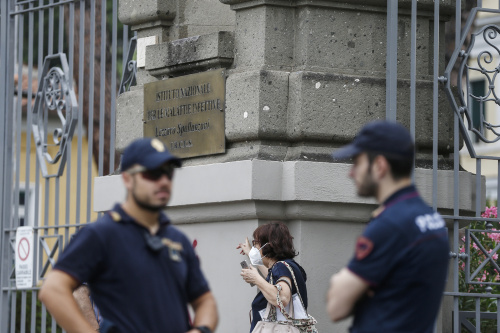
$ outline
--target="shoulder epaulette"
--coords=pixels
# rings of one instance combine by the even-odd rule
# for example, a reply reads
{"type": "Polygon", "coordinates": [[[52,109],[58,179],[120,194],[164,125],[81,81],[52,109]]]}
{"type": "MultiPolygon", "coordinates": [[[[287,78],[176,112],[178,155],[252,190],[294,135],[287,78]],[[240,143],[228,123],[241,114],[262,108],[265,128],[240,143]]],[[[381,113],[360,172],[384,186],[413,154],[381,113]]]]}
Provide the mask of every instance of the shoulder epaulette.
{"type": "Polygon", "coordinates": [[[121,216],[118,212],[114,211],[110,211],[108,212],[112,219],[116,222],[120,222],[122,220],[121,216]]]}

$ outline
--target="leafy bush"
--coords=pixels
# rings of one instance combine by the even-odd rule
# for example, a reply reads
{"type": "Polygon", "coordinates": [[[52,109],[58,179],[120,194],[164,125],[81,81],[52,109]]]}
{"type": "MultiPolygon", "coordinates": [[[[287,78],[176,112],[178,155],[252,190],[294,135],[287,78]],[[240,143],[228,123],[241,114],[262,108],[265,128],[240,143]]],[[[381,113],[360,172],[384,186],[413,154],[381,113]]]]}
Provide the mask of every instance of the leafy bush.
{"type": "MultiPolygon", "coordinates": [[[[466,293],[483,293],[487,292],[486,288],[491,288],[490,292],[493,294],[500,294],[500,271],[497,270],[492,262],[499,263],[499,254],[493,251],[500,242],[500,230],[498,230],[499,222],[475,221],[468,226],[471,237],[469,245],[470,275],[471,283],[466,283],[466,272],[467,268],[465,259],[461,261],[459,269],[459,291],[466,293]],[[483,262],[488,261],[475,276],[473,275],[483,262]]],[[[497,309],[497,298],[480,298],[480,308],[481,312],[491,312],[496,313],[497,309]]],[[[476,301],[475,297],[460,297],[459,302],[459,307],[460,311],[475,311],[476,301]]],[[[481,332],[496,332],[496,321],[492,320],[481,320],[481,332]]],[[[485,218],[497,218],[497,207],[493,206],[491,207],[486,207],[485,211],[481,216],[485,218]]],[[[466,253],[465,248],[466,244],[464,235],[461,242],[460,251],[461,254],[466,253]]]]}

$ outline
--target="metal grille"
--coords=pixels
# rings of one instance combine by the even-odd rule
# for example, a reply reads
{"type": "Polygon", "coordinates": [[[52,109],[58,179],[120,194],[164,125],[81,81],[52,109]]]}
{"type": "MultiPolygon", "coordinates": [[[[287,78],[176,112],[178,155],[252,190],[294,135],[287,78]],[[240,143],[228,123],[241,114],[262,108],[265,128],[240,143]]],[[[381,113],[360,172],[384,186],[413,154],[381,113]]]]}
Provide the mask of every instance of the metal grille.
{"type": "MultiPolygon", "coordinates": [[[[117,95],[134,84],[135,65],[132,58],[135,39],[129,41],[128,30],[117,22],[117,0],[2,0],[0,7],[0,171],[2,186],[0,190],[0,249],[1,253],[0,280],[0,332],[54,332],[60,330],[42,305],[36,302],[38,287],[20,291],[15,286],[14,256],[16,231],[19,226],[31,226],[35,229],[34,265],[37,281],[42,279],[81,222],[92,220],[92,177],[111,173],[117,166],[114,144],[115,100],[117,95]],[[68,107],[43,109],[36,99],[50,95],[59,97],[57,92],[40,83],[45,79],[61,83],[59,90],[76,97],[69,105],[76,110],[73,118],[68,116],[68,107]],[[50,57],[57,56],[67,59],[67,68],[57,72],[60,80],[50,76],[52,66],[42,70],[50,57]],[[50,161],[67,161],[62,167],[49,163],[45,167],[41,164],[50,161]]],[[[440,89],[445,89],[453,112],[453,147],[450,159],[454,185],[453,208],[445,216],[453,225],[450,235],[452,239],[450,288],[445,294],[444,314],[452,319],[445,331],[461,332],[486,331],[486,326],[493,321],[493,330],[500,332],[499,294],[494,294],[497,281],[481,281],[481,274],[490,265],[490,272],[498,272],[498,246],[487,245],[484,238],[497,233],[499,218],[481,217],[483,209],[481,195],[476,195],[473,216],[465,216],[460,210],[459,172],[466,159],[460,160],[461,138],[465,143],[465,156],[470,159],[476,178],[475,193],[482,193],[481,181],[490,162],[496,171],[488,177],[494,188],[492,199],[500,197],[498,172],[500,168],[500,149],[492,146],[498,139],[498,122],[486,111],[491,108],[498,113],[499,100],[496,85],[500,56],[498,38],[500,22],[494,23],[500,5],[499,1],[477,1],[477,9],[469,8],[471,1],[446,1],[455,5],[449,32],[444,35],[440,17],[442,1],[433,1],[433,7],[420,8],[417,0],[411,0],[411,11],[405,9],[404,14],[410,22],[409,70],[410,68],[409,126],[412,137],[416,137],[417,95],[417,77],[430,74],[417,72],[417,17],[422,12],[433,15],[431,60],[432,90],[432,137],[431,157],[433,187],[432,200],[434,208],[438,207],[438,185],[439,137],[440,89]],[[446,45],[452,45],[446,68],[439,60],[444,51],[440,47],[440,37],[452,35],[446,45]],[[474,221],[483,221],[484,229],[462,229],[474,221]],[[472,71],[485,76],[483,88],[472,71]],[[481,11],[494,14],[487,19],[477,16],[481,11]],[[484,309],[485,299],[492,307],[484,309]],[[499,154],[487,154],[496,148],[499,154]],[[488,65],[478,65],[478,58],[488,65]],[[480,263],[473,259],[484,258],[480,263]]],[[[387,0],[387,62],[386,118],[398,120],[398,64],[403,65],[398,55],[398,28],[402,17],[396,0],[387,0]]]]}
{"type": "Polygon", "coordinates": [[[37,298],[39,285],[63,248],[80,225],[95,218],[92,208],[92,186],[94,177],[111,173],[117,168],[119,161],[115,152],[114,131],[116,96],[135,83],[135,64],[132,59],[135,49],[129,51],[129,45],[136,45],[129,38],[129,29],[117,21],[117,0],[2,0],[0,4],[0,112],[1,116],[0,169],[2,188],[0,195],[1,225],[1,252],[0,283],[1,287],[0,332],[57,332],[62,331],[37,298]],[[34,228],[33,261],[34,282],[32,288],[20,290],[16,289],[14,263],[16,229],[21,226],[30,226],[34,228]]]}
{"type": "MultiPolygon", "coordinates": [[[[438,161],[444,157],[438,146],[440,131],[438,114],[445,112],[439,102],[439,92],[444,88],[454,114],[453,129],[453,150],[449,158],[453,175],[454,191],[448,194],[453,197],[453,209],[444,213],[446,220],[453,222],[450,236],[452,247],[450,255],[451,273],[442,309],[444,319],[442,325],[436,325],[437,331],[452,332],[500,332],[500,312],[496,309],[500,306],[499,281],[489,275],[499,275],[498,254],[500,247],[498,232],[498,218],[488,214],[482,217],[481,213],[484,209],[481,194],[483,190],[481,183],[483,175],[487,175],[487,182],[493,185],[495,191],[489,191],[490,204],[496,206],[496,198],[500,197],[498,181],[500,146],[493,146],[499,137],[497,116],[500,103],[496,80],[500,69],[500,44],[498,36],[500,20],[499,1],[459,1],[445,2],[433,1],[433,28],[432,73],[433,79],[432,98],[432,185],[432,201],[434,209],[438,208],[438,161]],[[476,193],[472,217],[460,210],[461,197],[459,172],[462,166],[476,174],[476,189],[467,189],[476,193]],[[455,5],[455,11],[445,30],[440,21],[441,6],[455,5]],[[448,57],[446,67],[440,63],[441,55],[446,52],[448,57]],[[440,43],[440,36],[446,38],[445,43],[440,43]],[[484,16],[478,15],[481,11],[489,14],[484,16]],[[439,47],[446,43],[446,51],[439,47]],[[465,144],[461,153],[461,139],[465,144]],[[481,79],[484,86],[476,84],[481,79]],[[494,104],[487,107],[487,103],[494,104]]],[[[396,120],[398,115],[396,96],[401,96],[396,85],[398,66],[397,58],[398,35],[398,1],[388,0],[387,71],[387,119],[396,120]]],[[[423,73],[417,73],[417,15],[430,8],[421,8],[417,0],[411,0],[410,64],[401,64],[410,67],[410,131],[415,139],[416,114],[423,111],[416,108],[417,77],[423,73]]]]}

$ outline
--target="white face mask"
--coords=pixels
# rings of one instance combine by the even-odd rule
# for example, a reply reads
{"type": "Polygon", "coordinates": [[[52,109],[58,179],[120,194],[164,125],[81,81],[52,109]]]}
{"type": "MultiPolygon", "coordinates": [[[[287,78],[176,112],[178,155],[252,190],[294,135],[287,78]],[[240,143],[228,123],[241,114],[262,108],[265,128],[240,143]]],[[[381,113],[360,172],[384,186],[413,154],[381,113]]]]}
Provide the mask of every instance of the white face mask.
{"type": "MultiPolygon", "coordinates": [[[[252,249],[250,250],[248,255],[252,265],[263,265],[263,263],[261,255],[259,249],[252,247],[252,249]]],[[[261,247],[261,249],[268,244],[267,242],[264,246],[261,247]]]]}

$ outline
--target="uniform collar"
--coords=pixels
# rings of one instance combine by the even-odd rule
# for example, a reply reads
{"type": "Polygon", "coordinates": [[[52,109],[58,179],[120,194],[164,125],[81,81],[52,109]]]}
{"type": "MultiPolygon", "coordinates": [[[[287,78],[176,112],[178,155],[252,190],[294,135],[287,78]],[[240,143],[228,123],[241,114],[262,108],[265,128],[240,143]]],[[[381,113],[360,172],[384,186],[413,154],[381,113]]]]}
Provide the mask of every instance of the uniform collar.
{"type": "MultiPolygon", "coordinates": [[[[130,223],[138,224],[135,220],[124,211],[120,204],[116,203],[113,208],[108,212],[113,220],[117,222],[130,223]]],[[[166,215],[162,212],[160,212],[159,217],[159,221],[160,227],[166,226],[166,225],[170,224],[170,221],[166,215]]]]}
{"type": "Polygon", "coordinates": [[[414,185],[413,184],[399,190],[395,192],[391,195],[384,201],[383,206],[387,208],[397,202],[397,201],[404,200],[408,197],[413,197],[418,195],[418,193],[414,185]]]}
{"type": "Polygon", "coordinates": [[[392,194],[386,199],[382,205],[381,205],[371,213],[372,218],[376,218],[386,209],[391,206],[400,201],[401,201],[418,196],[418,192],[413,184],[398,190],[392,194]]]}

